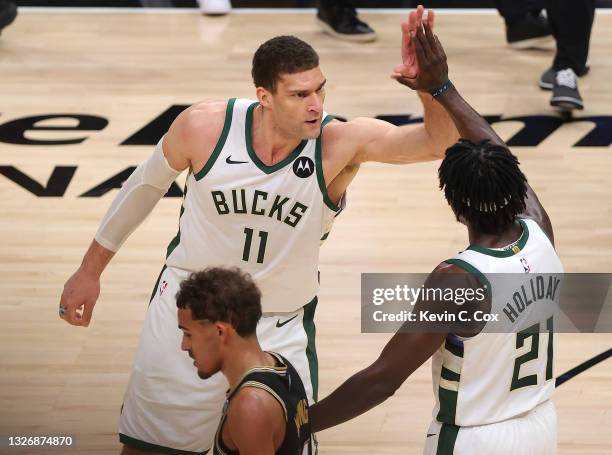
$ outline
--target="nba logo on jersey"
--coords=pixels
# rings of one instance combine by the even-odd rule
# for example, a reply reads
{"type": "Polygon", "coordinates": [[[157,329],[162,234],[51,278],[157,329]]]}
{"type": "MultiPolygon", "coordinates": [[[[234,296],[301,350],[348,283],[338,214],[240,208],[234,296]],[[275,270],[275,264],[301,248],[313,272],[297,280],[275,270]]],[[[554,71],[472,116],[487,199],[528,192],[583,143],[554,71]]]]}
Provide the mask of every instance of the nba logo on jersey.
{"type": "Polygon", "coordinates": [[[522,257],[524,258],[520,258],[521,265],[522,265],[525,272],[525,273],[529,273],[530,271],[530,267],[526,259],[526,258],[522,257]]]}
{"type": "Polygon", "coordinates": [[[303,156],[295,160],[293,166],[293,170],[296,176],[302,178],[306,178],[313,174],[315,169],[314,166],[314,162],[309,157],[303,156]]]}
{"type": "Polygon", "coordinates": [[[168,285],[168,282],[165,280],[164,280],[161,285],[160,288],[159,293],[160,291],[160,296],[162,296],[164,292],[168,285]]]}

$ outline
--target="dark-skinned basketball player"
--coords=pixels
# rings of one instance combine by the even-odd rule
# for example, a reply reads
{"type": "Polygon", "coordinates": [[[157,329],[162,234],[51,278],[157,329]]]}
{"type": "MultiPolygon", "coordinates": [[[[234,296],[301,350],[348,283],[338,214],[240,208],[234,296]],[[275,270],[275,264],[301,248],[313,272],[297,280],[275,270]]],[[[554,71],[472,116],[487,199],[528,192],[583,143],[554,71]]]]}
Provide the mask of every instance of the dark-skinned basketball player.
{"type": "MultiPolygon", "coordinates": [[[[420,366],[431,356],[436,403],[424,450],[425,454],[487,455],[556,454],[556,413],[550,397],[554,389],[552,329],[546,327],[553,319],[545,319],[540,325],[518,328],[514,333],[490,333],[484,330],[487,324],[465,325],[456,330],[421,331],[409,333],[410,322],[392,337],[374,363],[351,377],[326,398],[311,407],[311,430],[315,432],[341,423],[363,413],[387,399],[420,366]]],[[[517,159],[484,119],[463,100],[448,80],[445,54],[439,40],[426,24],[412,36],[420,71],[415,79],[397,78],[400,82],[416,90],[431,90],[437,87],[445,87],[435,97],[448,111],[463,139],[448,149],[439,170],[440,186],[458,221],[466,225],[470,243],[467,249],[438,265],[426,281],[425,288],[445,289],[450,281],[457,288],[457,280],[466,289],[482,287],[488,291],[481,308],[491,314],[511,300],[515,288],[490,283],[485,276],[499,273],[510,274],[526,283],[536,274],[557,274],[562,272],[562,266],[554,248],[552,227],[548,216],[519,168],[517,159]]],[[[418,301],[413,312],[442,312],[449,308],[448,302],[418,301]]],[[[551,296],[527,307],[521,315],[527,317],[536,308],[554,301],[551,296]]],[[[514,318],[513,313],[500,311],[503,317],[514,318]]]]}

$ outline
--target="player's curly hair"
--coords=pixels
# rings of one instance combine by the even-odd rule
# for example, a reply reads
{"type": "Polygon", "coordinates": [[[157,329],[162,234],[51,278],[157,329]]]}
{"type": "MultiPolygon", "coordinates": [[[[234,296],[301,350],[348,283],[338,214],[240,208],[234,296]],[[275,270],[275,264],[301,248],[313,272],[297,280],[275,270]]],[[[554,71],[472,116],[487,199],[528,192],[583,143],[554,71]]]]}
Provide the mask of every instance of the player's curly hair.
{"type": "Polygon", "coordinates": [[[257,50],[254,55],[252,63],[252,76],[255,87],[262,87],[271,92],[275,93],[278,80],[280,79],[283,74],[292,74],[313,69],[319,65],[319,57],[315,50],[307,43],[294,36],[277,36],[263,43],[257,50]]]}
{"type": "Polygon", "coordinates": [[[487,140],[477,143],[462,139],[448,149],[438,171],[440,188],[443,192],[458,221],[464,221],[481,233],[499,234],[515,222],[515,217],[525,210],[525,200],[527,189],[527,179],[520,169],[518,159],[505,147],[491,143],[487,140]]]}
{"type": "Polygon", "coordinates": [[[228,322],[240,336],[245,337],[255,334],[257,324],[262,315],[261,302],[261,293],[249,275],[237,268],[224,268],[216,267],[193,273],[180,284],[180,289],[176,296],[177,307],[183,309],[191,309],[193,320],[207,320],[213,322],[228,322]]]}

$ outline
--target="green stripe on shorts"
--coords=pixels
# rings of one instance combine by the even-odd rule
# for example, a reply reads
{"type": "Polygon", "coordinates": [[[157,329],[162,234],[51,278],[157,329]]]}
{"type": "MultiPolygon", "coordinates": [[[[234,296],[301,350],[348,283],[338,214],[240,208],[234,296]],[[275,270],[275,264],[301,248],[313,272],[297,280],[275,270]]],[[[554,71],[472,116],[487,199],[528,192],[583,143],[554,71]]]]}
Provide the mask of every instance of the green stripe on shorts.
{"type": "Polygon", "coordinates": [[[455,425],[443,424],[440,430],[436,455],[452,455],[454,451],[454,447],[458,434],[460,427],[455,425]]]}
{"type": "Polygon", "coordinates": [[[307,342],[306,353],[308,361],[314,401],[318,402],[318,361],[315,342],[316,328],[314,322],[314,316],[318,300],[316,295],[311,302],[304,306],[303,326],[307,336],[307,342]]]}

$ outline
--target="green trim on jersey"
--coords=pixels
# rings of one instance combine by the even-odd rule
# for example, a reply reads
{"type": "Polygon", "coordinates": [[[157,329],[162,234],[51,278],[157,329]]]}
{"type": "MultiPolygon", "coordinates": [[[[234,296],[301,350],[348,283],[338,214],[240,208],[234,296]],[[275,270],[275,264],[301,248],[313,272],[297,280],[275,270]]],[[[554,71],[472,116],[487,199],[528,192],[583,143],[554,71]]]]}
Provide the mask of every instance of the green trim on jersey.
{"type": "Polygon", "coordinates": [[[551,244],[551,245],[555,251],[556,251],[554,243],[549,234],[540,224],[538,221],[532,218],[522,215],[517,217],[518,220],[530,220],[534,222],[538,227],[543,234],[544,234],[551,244]]]}
{"type": "Polygon", "coordinates": [[[462,347],[457,346],[448,341],[448,340],[449,339],[445,340],[445,349],[450,352],[454,355],[458,357],[463,358],[464,354],[464,348],[462,347]]]}
{"type": "Polygon", "coordinates": [[[321,126],[321,130],[330,122],[333,120],[334,120],[334,116],[330,114],[328,114],[323,120],[321,126]]]}
{"type": "Polygon", "coordinates": [[[444,262],[458,267],[475,276],[481,283],[486,289],[490,296],[492,296],[492,287],[489,281],[483,273],[475,267],[469,263],[463,260],[457,258],[453,258],[444,261],[444,262]]]}
{"type": "Polygon", "coordinates": [[[162,276],[168,265],[164,264],[159,275],[152,291],[152,293],[149,301],[149,305],[150,305],[154,297],[157,290],[162,276]]]}
{"type": "Polygon", "coordinates": [[[449,381],[457,381],[457,383],[460,379],[460,374],[458,374],[444,367],[442,367],[441,372],[441,377],[449,381]]]}
{"type": "Polygon", "coordinates": [[[171,241],[167,248],[166,259],[171,255],[175,248],[179,245],[180,241],[180,220],[185,210],[184,207],[184,201],[186,197],[187,193],[187,183],[189,179],[191,171],[190,171],[187,176],[184,187],[183,194],[183,202],[181,205],[179,217],[179,227],[176,235],[171,241]]]}
{"type": "Polygon", "coordinates": [[[302,151],[307,144],[309,140],[302,140],[298,146],[284,159],[279,162],[271,166],[267,165],[260,160],[255,151],[252,144],[252,133],[253,111],[259,104],[259,102],[254,102],[247,109],[245,125],[245,136],[247,152],[255,165],[261,170],[267,174],[270,174],[282,168],[294,160],[302,151]]]}
{"type": "Polygon", "coordinates": [[[303,326],[307,336],[307,341],[306,354],[308,361],[314,401],[318,402],[318,361],[315,341],[316,329],[314,321],[314,316],[316,308],[319,299],[315,296],[311,302],[304,306],[303,322],[303,326]]]}
{"type": "Polygon", "coordinates": [[[223,148],[230,130],[233,114],[233,109],[236,99],[232,98],[228,100],[226,110],[224,124],[221,135],[211,155],[202,169],[196,174],[194,174],[196,181],[201,180],[211,169],[223,148]]]}
{"type": "Polygon", "coordinates": [[[318,184],[324,200],[325,204],[333,211],[338,212],[340,209],[331,199],[328,194],[323,172],[322,159],[322,137],[323,133],[322,128],[332,120],[333,120],[333,116],[329,115],[325,117],[322,123],[321,133],[316,141],[315,156],[315,162],[318,184]]]}
{"type": "Polygon", "coordinates": [[[471,245],[466,249],[471,250],[487,255],[499,258],[503,258],[510,257],[520,252],[525,246],[528,240],[529,236],[529,231],[527,226],[523,219],[518,218],[519,223],[521,226],[523,231],[520,237],[516,243],[510,248],[502,250],[497,250],[488,248],[478,245],[471,245]]]}
{"type": "MultiPolygon", "coordinates": [[[[438,389],[438,398],[440,406],[436,419],[440,422],[447,424],[454,425],[455,423],[458,394],[458,390],[460,382],[460,368],[459,373],[452,371],[444,366],[444,360],[440,375],[440,383],[438,389]],[[444,382],[451,382],[452,384],[446,383],[447,387],[451,387],[456,390],[452,390],[443,386],[444,382]]],[[[444,349],[454,356],[462,359],[464,355],[464,350],[463,346],[457,346],[446,339],[444,345],[444,349]]]]}
{"type": "Polygon", "coordinates": [[[454,451],[454,447],[458,434],[460,427],[455,425],[443,424],[440,430],[438,438],[438,442],[437,446],[436,455],[452,455],[454,451]]]}

